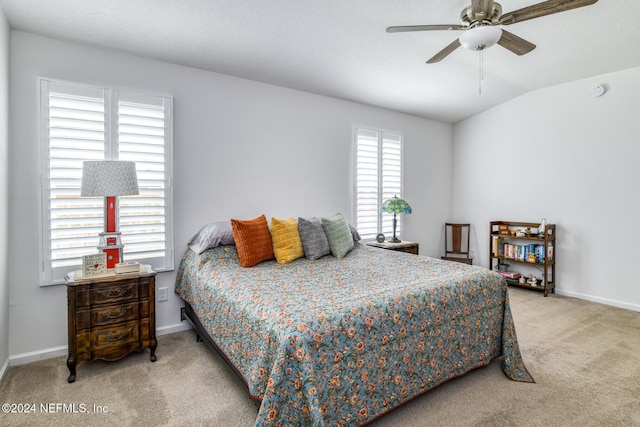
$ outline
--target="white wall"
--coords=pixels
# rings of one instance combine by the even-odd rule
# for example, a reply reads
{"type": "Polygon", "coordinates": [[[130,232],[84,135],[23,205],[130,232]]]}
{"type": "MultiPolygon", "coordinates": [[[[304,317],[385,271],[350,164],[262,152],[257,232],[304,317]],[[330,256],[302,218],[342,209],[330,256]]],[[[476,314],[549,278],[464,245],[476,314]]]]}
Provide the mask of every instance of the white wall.
{"type": "Polygon", "coordinates": [[[488,267],[488,245],[489,221],[495,220],[539,222],[542,217],[557,225],[557,292],[640,311],[640,280],[632,271],[638,256],[637,246],[640,239],[640,230],[638,226],[640,171],[640,140],[638,136],[638,124],[640,108],[640,67],[533,92],[506,103],[454,126],[454,217],[471,222],[476,226],[477,262],[488,267]],[[603,97],[591,97],[591,88],[601,83],[607,84],[608,90],[603,97]]]}
{"type": "Polygon", "coordinates": [[[7,269],[8,257],[8,216],[9,206],[8,202],[9,178],[8,174],[9,158],[8,149],[9,145],[8,116],[9,110],[8,106],[9,98],[9,58],[10,32],[1,7],[0,9],[0,140],[0,380],[3,375],[7,365],[9,354],[9,289],[7,269]]]}
{"type": "MultiPolygon", "coordinates": [[[[405,231],[401,237],[420,242],[422,254],[438,256],[441,224],[452,214],[452,126],[385,110],[137,57],[117,52],[67,43],[12,30],[10,71],[11,93],[10,106],[14,121],[11,136],[11,203],[10,224],[13,231],[10,238],[10,352],[12,359],[26,361],[42,353],[63,352],[66,341],[66,291],[64,286],[38,287],[37,247],[40,243],[37,232],[38,166],[38,76],[174,95],[174,179],[176,268],[191,236],[205,223],[232,218],[252,218],[263,213],[268,216],[325,216],[341,211],[350,216],[350,163],[352,126],[366,126],[403,133],[405,137],[406,199],[413,205],[414,213],[405,217],[405,231]]],[[[169,286],[171,300],[157,304],[157,324],[161,333],[179,324],[179,300],[172,294],[176,271],[159,274],[157,286],[169,286]]]]}

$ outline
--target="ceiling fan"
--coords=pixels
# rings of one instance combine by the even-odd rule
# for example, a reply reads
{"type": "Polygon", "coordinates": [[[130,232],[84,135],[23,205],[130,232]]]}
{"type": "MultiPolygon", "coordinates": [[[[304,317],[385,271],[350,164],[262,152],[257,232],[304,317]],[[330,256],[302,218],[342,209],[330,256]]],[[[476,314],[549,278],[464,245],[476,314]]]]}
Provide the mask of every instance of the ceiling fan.
{"type": "Polygon", "coordinates": [[[502,5],[492,0],[472,0],[470,6],[462,10],[460,17],[460,24],[446,25],[426,25],[392,26],[385,29],[389,33],[419,31],[460,30],[465,31],[462,35],[427,61],[428,64],[437,63],[461,46],[473,51],[481,51],[497,43],[501,46],[518,55],[523,55],[533,50],[536,46],[532,43],[519,37],[499,27],[594,4],[599,0],[548,0],[508,13],[502,13],[502,5]]]}

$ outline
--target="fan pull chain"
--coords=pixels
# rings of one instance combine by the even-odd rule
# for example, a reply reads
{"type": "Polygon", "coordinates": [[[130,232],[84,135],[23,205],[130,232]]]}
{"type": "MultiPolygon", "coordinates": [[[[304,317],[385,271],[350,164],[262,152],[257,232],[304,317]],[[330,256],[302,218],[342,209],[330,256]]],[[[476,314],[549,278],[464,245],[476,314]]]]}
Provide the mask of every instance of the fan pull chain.
{"type": "Polygon", "coordinates": [[[483,94],[482,93],[482,86],[484,82],[483,69],[483,49],[479,51],[479,95],[483,94]]]}

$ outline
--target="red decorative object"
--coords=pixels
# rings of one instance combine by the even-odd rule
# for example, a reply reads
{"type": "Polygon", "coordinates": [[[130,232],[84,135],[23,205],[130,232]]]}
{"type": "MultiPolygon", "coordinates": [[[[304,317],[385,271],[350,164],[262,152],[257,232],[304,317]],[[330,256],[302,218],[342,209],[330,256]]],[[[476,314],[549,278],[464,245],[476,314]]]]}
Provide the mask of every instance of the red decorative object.
{"type": "Polygon", "coordinates": [[[107,256],[107,268],[115,268],[115,265],[120,262],[121,248],[122,245],[118,245],[121,247],[106,247],[102,248],[103,252],[105,252],[107,256]]]}
{"type": "Polygon", "coordinates": [[[101,240],[98,248],[107,254],[107,268],[115,268],[115,264],[122,262],[122,250],[123,246],[120,239],[120,234],[117,230],[117,204],[115,196],[107,196],[105,199],[105,232],[101,234],[101,240]]]}

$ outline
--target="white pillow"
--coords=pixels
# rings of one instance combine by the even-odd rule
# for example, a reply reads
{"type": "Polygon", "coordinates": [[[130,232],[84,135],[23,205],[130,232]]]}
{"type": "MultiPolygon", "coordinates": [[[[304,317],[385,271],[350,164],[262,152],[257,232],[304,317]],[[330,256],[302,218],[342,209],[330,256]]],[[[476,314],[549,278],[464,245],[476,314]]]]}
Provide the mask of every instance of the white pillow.
{"type": "Polygon", "coordinates": [[[214,248],[220,245],[229,245],[234,244],[233,234],[230,221],[221,221],[208,224],[198,231],[188,243],[188,247],[198,254],[202,253],[208,249],[214,248]]]}

